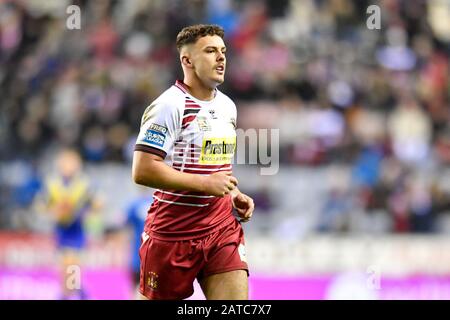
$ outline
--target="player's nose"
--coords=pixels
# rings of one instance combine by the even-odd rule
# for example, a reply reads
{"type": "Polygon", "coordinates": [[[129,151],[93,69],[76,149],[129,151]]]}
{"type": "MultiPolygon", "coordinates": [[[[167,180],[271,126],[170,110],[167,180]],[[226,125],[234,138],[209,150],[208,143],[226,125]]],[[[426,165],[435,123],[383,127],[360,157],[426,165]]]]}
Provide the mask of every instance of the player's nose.
{"type": "Polygon", "coordinates": [[[217,59],[217,61],[224,61],[225,59],[225,54],[221,52],[220,51],[217,59]]]}

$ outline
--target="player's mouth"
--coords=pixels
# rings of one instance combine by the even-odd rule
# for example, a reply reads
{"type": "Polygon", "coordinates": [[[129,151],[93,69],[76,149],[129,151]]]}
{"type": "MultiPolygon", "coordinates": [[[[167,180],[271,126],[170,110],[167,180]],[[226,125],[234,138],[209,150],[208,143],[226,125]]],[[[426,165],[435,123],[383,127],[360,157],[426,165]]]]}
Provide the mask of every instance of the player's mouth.
{"type": "Polygon", "coordinates": [[[215,69],[217,73],[218,73],[222,75],[224,74],[225,70],[225,66],[223,65],[218,65],[215,69]]]}

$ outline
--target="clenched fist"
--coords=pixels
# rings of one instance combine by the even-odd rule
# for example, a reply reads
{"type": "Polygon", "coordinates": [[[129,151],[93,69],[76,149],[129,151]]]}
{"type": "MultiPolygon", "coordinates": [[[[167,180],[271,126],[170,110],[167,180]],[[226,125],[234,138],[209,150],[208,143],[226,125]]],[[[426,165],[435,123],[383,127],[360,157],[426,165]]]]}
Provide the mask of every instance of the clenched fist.
{"type": "Polygon", "coordinates": [[[233,206],[236,210],[238,214],[241,219],[239,220],[242,222],[246,222],[250,220],[252,216],[254,209],[254,203],[253,199],[246,195],[240,192],[238,192],[232,196],[232,200],[233,206]]]}
{"type": "Polygon", "coordinates": [[[210,195],[222,197],[230,193],[234,189],[235,189],[239,181],[235,177],[231,175],[231,171],[222,171],[224,172],[219,172],[212,174],[208,176],[204,176],[203,187],[203,192],[210,195]]]}

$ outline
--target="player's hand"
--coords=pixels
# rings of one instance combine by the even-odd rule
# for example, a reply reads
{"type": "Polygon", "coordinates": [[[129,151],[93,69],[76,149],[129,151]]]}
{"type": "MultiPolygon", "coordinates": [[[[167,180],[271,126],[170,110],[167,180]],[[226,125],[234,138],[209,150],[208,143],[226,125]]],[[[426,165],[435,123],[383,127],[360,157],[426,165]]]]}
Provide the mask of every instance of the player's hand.
{"type": "Polygon", "coordinates": [[[218,172],[205,177],[204,182],[204,192],[210,195],[222,197],[228,194],[237,187],[238,181],[235,177],[231,175],[231,171],[225,171],[223,172],[218,172]]]}
{"type": "Polygon", "coordinates": [[[252,216],[254,209],[254,203],[253,199],[246,195],[240,192],[239,191],[232,199],[232,203],[238,214],[241,219],[240,221],[242,222],[246,222],[250,220],[252,216]]]}
{"type": "Polygon", "coordinates": [[[54,216],[55,221],[56,221],[60,224],[68,224],[72,222],[74,218],[75,212],[75,206],[70,201],[66,200],[62,200],[58,202],[52,207],[52,211],[54,216]]]}

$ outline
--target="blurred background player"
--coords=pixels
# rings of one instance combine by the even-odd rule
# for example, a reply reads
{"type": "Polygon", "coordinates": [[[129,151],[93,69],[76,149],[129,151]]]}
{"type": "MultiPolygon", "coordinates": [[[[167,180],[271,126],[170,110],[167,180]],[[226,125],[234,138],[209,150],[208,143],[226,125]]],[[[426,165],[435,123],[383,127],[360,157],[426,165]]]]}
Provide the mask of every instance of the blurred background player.
{"type": "Polygon", "coordinates": [[[148,188],[139,187],[139,193],[136,198],[133,199],[126,209],[126,219],[125,224],[130,231],[130,254],[131,252],[130,266],[131,276],[135,290],[134,292],[137,292],[140,279],[140,268],[139,249],[141,245],[141,239],[144,228],[145,219],[146,219],[148,211],[153,201],[153,199],[148,188]]]}
{"type": "Polygon", "coordinates": [[[85,228],[87,215],[93,213],[100,208],[101,204],[99,198],[95,196],[90,180],[82,171],[82,160],[79,154],[74,149],[63,149],[58,154],[56,160],[56,172],[45,179],[45,183],[43,200],[47,210],[42,211],[49,213],[54,226],[54,233],[58,254],[62,285],[61,299],[69,299],[73,298],[86,299],[86,292],[81,288],[73,288],[68,285],[68,277],[72,274],[68,268],[71,266],[80,266],[82,263],[82,251],[86,245],[87,237],[85,228]]]}

